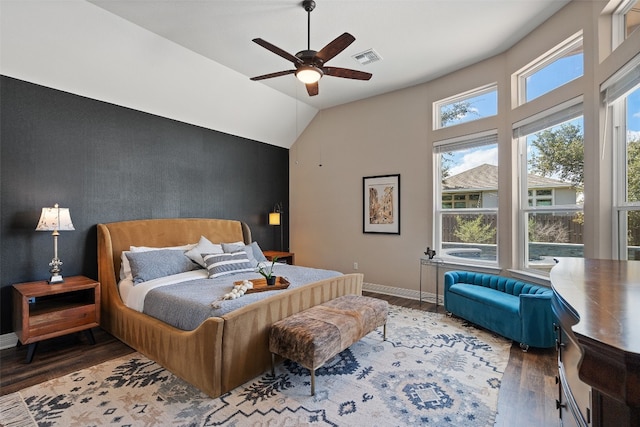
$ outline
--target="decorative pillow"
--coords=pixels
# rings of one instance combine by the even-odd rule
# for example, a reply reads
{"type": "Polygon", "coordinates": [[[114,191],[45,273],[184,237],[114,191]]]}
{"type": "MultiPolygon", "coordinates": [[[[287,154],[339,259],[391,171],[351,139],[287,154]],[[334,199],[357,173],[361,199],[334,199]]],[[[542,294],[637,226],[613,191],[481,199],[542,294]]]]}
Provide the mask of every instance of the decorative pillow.
{"type": "Polygon", "coordinates": [[[130,262],[134,285],[145,281],[193,270],[196,266],[191,259],[185,256],[184,251],[176,250],[163,249],[140,252],[131,252],[126,255],[130,262]]]}
{"type": "Polygon", "coordinates": [[[250,245],[246,245],[242,242],[230,243],[222,243],[222,247],[225,253],[233,253],[241,251],[245,251],[250,262],[253,267],[255,267],[261,262],[268,262],[257,243],[258,242],[253,241],[250,245]]]}
{"type": "Polygon", "coordinates": [[[175,250],[179,250],[183,252],[194,248],[197,244],[188,244],[186,245],[170,247],[148,247],[142,246],[138,247],[134,246],[130,246],[130,251],[123,251],[121,255],[121,260],[120,279],[122,280],[126,278],[133,280],[129,260],[126,255],[131,252],[142,252],[160,250],[166,249],[175,250]]]}
{"type": "Polygon", "coordinates": [[[249,261],[249,260],[245,251],[238,251],[240,252],[217,254],[201,254],[204,260],[208,271],[208,277],[213,279],[218,277],[241,272],[253,272],[254,268],[249,261]]]}
{"type": "Polygon", "coordinates": [[[252,247],[254,257],[258,263],[263,262],[268,262],[267,258],[264,255],[261,249],[256,241],[253,241],[250,246],[252,247]]]}
{"type": "Polygon", "coordinates": [[[213,243],[203,236],[202,235],[197,245],[192,249],[186,252],[185,255],[197,263],[204,268],[206,268],[205,262],[201,255],[202,254],[220,254],[224,253],[222,245],[213,243]]]}

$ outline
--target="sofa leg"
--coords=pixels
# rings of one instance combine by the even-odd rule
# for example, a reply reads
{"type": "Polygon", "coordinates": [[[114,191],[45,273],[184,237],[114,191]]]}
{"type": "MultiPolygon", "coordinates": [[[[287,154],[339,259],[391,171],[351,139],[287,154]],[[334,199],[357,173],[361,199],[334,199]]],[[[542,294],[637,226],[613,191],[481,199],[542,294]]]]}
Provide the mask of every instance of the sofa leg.
{"type": "Polygon", "coordinates": [[[524,343],[520,343],[519,345],[523,352],[527,352],[529,348],[529,345],[524,343]]]}

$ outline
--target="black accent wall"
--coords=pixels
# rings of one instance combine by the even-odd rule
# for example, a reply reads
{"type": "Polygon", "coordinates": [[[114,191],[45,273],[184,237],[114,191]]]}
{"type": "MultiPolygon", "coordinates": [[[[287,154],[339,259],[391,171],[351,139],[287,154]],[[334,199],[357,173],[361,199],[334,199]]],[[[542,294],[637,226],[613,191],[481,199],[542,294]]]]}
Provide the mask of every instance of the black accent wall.
{"type": "MultiPolygon", "coordinates": [[[[48,265],[53,256],[53,239],[50,232],[35,232],[41,209],[56,204],[70,209],[75,231],[61,232],[59,239],[59,257],[63,262],[62,271],[65,276],[81,274],[97,280],[96,223],[149,218],[197,217],[237,219],[246,222],[263,250],[280,248],[279,228],[267,225],[267,215],[275,203],[281,201],[288,212],[289,185],[288,150],[281,148],[37,85],[0,75],[0,251],[1,316],[0,334],[12,332],[11,284],[49,278],[48,265]]],[[[285,224],[285,248],[288,247],[288,228],[285,224]]]]}

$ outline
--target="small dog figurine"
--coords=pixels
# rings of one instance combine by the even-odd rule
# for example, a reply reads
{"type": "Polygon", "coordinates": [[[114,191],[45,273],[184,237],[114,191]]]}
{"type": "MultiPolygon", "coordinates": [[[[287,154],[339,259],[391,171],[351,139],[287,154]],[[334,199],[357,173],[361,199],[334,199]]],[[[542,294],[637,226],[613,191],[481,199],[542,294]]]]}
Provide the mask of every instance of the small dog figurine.
{"type": "Polygon", "coordinates": [[[436,251],[431,249],[429,248],[431,247],[427,247],[427,250],[423,253],[429,257],[429,259],[433,259],[436,254],[436,251]]]}

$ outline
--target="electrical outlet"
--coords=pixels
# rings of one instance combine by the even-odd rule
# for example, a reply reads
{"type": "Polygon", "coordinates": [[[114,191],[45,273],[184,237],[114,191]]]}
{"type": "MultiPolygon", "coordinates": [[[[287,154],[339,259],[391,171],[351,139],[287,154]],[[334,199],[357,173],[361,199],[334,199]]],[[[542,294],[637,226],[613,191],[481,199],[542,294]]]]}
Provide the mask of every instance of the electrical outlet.
{"type": "Polygon", "coordinates": [[[353,263],[353,268],[354,270],[358,270],[358,263],[356,262],[353,263]]]}

